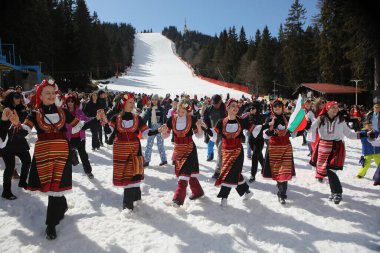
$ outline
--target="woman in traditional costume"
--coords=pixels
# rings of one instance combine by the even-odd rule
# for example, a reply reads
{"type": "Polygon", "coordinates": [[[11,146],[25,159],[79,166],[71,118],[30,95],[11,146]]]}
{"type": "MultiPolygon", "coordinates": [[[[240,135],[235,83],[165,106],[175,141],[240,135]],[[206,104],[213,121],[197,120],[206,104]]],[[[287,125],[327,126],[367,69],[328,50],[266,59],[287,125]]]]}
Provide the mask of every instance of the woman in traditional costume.
{"type": "MultiPolygon", "coordinates": [[[[186,195],[186,190],[189,183],[192,194],[189,200],[194,200],[203,196],[204,192],[199,182],[197,177],[199,174],[199,164],[198,160],[197,149],[193,141],[192,136],[195,134],[197,138],[203,138],[202,121],[198,121],[196,117],[191,115],[192,107],[190,101],[185,100],[181,100],[177,107],[177,114],[170,117],[167,121],[167,125],[168,129],[173,131],[174,143],[173,160],[175,164],[175,172],[178,182],[176,190],[173,197],[173,203],[179,206],[183,205],[186,195]]],[[[164,137],[168,137],[170,135],[165,133],[164,137]]]]}
{"type": "Polygon", "coordinates": [[[36,142],[27,185],[27,190],[43,192],[49,196],[47,209],[46,226],[46,238],[51,241],[57,237],[55,228],[64,217],[64,215],[68,208],[67,202],[64,195],[72,189],[72,166],[68,141],[66,135],[66,124],[70,124],[73,134],[89,128],[94,124],[99,124],[98,121],[105,117],[104,112],[98,112],[96,118],[85,123],[74,117],[68,110],[55,106],[56,96],[58,88],[54,81],[50,80],[45,80],[37,87],[36,98],[36,109],[29,114],[23,124],[20,123],[18,115],[12,112],[9,118],[14,127],[20,127],[30,133],[34,126],[36,129],[38,138],[36,142]]]}
{"type": "Polygon", "coordinates": [[[343,169],[345,157],[345,146],[343,140],[344,136],[350,139],[358,139],[361,137],[365,137],[372,133],[358,133],[354,132],[350,129],[342,116],[338,115],[339,110],[337,101],[329,101],[325,106],[319,117],[312,123],[310,129],[318,129],[318,131],[320,138],[314,150],[311,162],[316,165],[316,172],[319,178],[323,178],[327,176],[329,181],[331,192],[329,199],[330,201],[334,201],[335,204],[339,204],[342,199],[342,187],[338,176],[334,171],[343,169]]]}
{"type": "Polygon", "coordinates": [[[155,130],[150,130],[144,121],[139,115],[132,113],[135,105],[134,94],[128,93],[121,97],[120,103],[123,109],[121,113],[113,116],[106,126],[106,133],[114,136],[115,138],[110,138],[109,141],[113,141],[113,182],[114,186],[124,188],[123,209],[128,209],[132,211],[134,208],[134,202],[141,199],[141,193],[140,184],[144,178],[144,158],[142,154],[141,145],[139,137],[139,133],[142,132],[142,137],[146,138],[148,136],[155,135],[167,130],[166,126],[162,126],[155,130]]]}
{"type": "Polygon", "coordinates": [[[288,124],[288,120],[284,114],[285,104],[280,100],[276,99],[271,106],[272,110],[272,114],[267,120],[264,128],[270,128],[264,131],[264,137],[269,138],[265,160],[265,165],[262,171],[263,178],[271,178],[277,182],[278,192],[277,194],[279,202],[282,204],[286,204],[288,180],[289,182],[295,174],[292,145],[289,139],[290,138],[290,134],[287,128],[288,124]]]}
{"type": "Polygon", "coordinates": [[[219,121],[213,129],[207,129],[208,133],[213,141],[216,141],[217,135],[222,135],[222,165],[221,172],[215,183],[215,186],[220,186],[221,188],[217,197],[221,199],[221,206],[227,206],[227,199],[232,188],[235,188],[239,195],[244,197],[245,199],[249,199],[253,194],[249,189],[247,182],[241,174],[244,160],[244,154],[243,147],[241,143],[241,139],[244,134],[243,131],[245,129],[252,133],[256,137],[260,133],[262,126],[256,126],[250,123],[248,118],[242,119],[237,116],[238,110],[238,101],[234,99],[230,99],[226,104],[228,115],[227,117],[219,121]]]}

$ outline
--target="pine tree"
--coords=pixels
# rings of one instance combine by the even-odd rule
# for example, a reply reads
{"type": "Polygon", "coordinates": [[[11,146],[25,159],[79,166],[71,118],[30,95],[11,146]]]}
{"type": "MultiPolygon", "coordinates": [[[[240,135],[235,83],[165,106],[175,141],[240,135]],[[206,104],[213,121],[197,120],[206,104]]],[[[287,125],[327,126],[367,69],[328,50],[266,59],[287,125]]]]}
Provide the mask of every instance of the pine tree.
{"type": "Polygon", "coordinates": [[[75,10],[73,14],[73,22],[77,40],[75,42],[75,48],[77,48],[76,57],[72,60],[75,61],[76,69],[84,73],[86,72],[90,72],[93,61],[92,57],[93,49],[92,25],[91,23],[92,21],[88,10],[86,4],[84,0],[76,0],[76,6],[75,10]]]}
{"type": "Polygon", "coordinates": [[[286,20],[284,32],[284,37],[282,41],[281,40],[282,45],[283,65],[285,80],[288,85],[295,87],[301,83],[304,79],[305,69],[305,61],[303,53],[304,48],[303,35],[304,32],[302,28],[305,22],[305,17],[306,11],[303,7],[299,2],[299,0],[295,0],[291,7],[289,11],[288,17],[286,20]]]}
{"type": "Polygon", "coordinates": [[[263,30],[259,46],[258,45],[257,58],[256,56],[257,62],[257,74],[256,81],[258,86],[261,91],[270,91],[271,85],[274,78],[274,44],[267,25],[263,30]]]}

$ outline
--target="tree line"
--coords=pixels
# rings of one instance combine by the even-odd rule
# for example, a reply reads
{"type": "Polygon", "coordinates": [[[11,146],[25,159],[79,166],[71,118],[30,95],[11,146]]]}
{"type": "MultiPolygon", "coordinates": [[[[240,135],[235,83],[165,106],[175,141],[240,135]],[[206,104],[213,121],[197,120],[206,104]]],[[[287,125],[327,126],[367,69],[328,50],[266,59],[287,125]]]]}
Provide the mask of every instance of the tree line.
{"type": "Polygon", "coordinates": [[[365,0],[361,1],[349,0],[319,0],[318,5],[320,13],[314,17],[312,24],[305,28],[306,10],[299,0],[295,0],[289,10],[288,16],[283,25],[281,23],[277,36],[272,35],[266,25],[262,30],[258,29],[255,34],[248,39],[243,26],[238,32],[234,26],[223,30],[219,35],[211,36],[194,31],[187,31],[183,33],[173,26],[165,27],[162,34],[175,42],[177,53],[194,67],[196,73],[219,80],[238,83],[249,86],[250,90],[262,94],[273,92],[274,82],[277,84],[276,88],[283,92],[290,92],[301,83],[312,82],[323,82],[341,84],[353,84],[350,79],[361,79],[360,86],[371,90],[379,84],[380,55],[380,31],[378,27],[379,19],[376,12],[380,9],[380,5],[378,1],[365,0]]]}
{"type": "MultiPolygon", "coordinates": [[[[134,45],[135,28],[125,23],[111,23],[101,22],[95,12],[91,15],[84,0],[35,0],[31,1],[19,0],[3,0],[0,5],[0,37],[3,43],[14,43],[16,48],[16,59],[15,64],[32,65],[41,65],[42,72],[51,76],[60,84],[60,88],[66,91],[68,88],[89,89],[90,78],[102,79],[111,77],[117,72],[121,72],[132,64],[134,45]]],[[[3,53],[8,56],[9,47],[3,47],[3,53]]]]}

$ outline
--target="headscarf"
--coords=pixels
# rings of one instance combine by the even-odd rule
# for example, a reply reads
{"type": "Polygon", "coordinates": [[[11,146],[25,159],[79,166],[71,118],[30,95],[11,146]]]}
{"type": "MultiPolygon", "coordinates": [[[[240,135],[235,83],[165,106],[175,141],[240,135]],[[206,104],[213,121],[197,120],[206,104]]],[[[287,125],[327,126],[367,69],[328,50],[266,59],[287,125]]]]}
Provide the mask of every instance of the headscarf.
{"type": "Polygon", "coordinates": [[[36,97],[35,95],[36,101],[35,107],[37,108],[37,109],[41,107],[41,104],[42,102],[40,97],[42,93],[43,88],[47,86],[52,86],[55,90],[56,94],[57,94],[59,90],[57,85],[56,84],[54,80],[46,80],[46,79],[42,81],[41,84],[37,85],[36,92],[36,97]]]}

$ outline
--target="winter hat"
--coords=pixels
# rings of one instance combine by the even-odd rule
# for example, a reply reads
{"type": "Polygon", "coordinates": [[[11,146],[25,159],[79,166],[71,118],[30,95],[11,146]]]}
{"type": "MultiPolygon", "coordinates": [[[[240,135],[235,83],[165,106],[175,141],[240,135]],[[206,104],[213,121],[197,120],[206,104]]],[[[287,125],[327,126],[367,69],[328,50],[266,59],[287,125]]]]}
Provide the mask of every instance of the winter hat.
{"type": "Polygon", "coordinates": [[[261,113],[261,104],[259,102],[255,101],[255,102],[250,103],[248,107],[249,110],[256,109],[258,114],[260,111],[261,113]]]}
{"type": "Polygon", "coordinates": [[[106,92],[103,90],[99,90],[98,93],[98,97],[106,92]]]}
{"type": "Polygon", "coordinates": [[[158,94],[154,94],[151,99],[151,100],[155,99],[153,100],[159,100],[159,98],[158,94]]]}
{"type": "Polygon", "coordinates": [[[222,99],[220,95],[216,94],[214,95],[213,95],[211,99],[213,105],[214,104],[218,104],[222,99]]]}
{"type": "Polygon", "coordinates": [[[56,94],[57,94],[59,90],[57,85],[56,85],[55,81],[50,79],[49,81],[45,79],[37,86],[36,95],[36,105],[35,105],[37,109],[41,107],[41,103],[42,103],[40,98],[43,88],[47,86],[52,86],[55,90],[56,94]]]}

